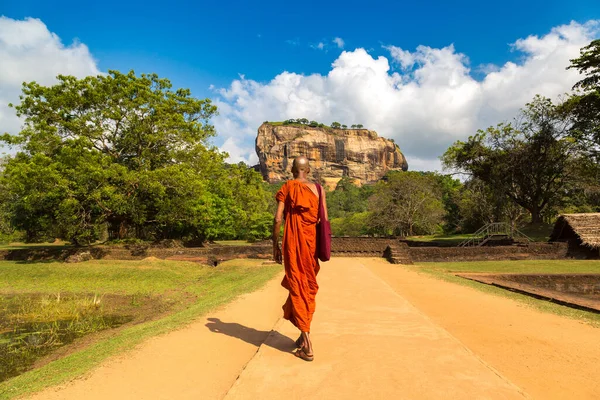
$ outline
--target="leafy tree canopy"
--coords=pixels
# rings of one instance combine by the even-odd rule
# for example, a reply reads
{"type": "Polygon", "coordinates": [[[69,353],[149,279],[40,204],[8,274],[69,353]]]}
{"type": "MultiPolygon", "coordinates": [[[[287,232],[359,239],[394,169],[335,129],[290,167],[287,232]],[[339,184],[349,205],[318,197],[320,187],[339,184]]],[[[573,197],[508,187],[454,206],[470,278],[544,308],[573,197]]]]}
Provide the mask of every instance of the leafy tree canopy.
{"type": "Polygon", "coordinates": [[[559,201],[565,191],[574,184],[576,164],[580,159],[577,154],[576,141],[570,134],[570,120],[548,99],[537,96],[521,112],[514,123],[502,124],[480,131],[465,142],[458,141],[445,152],[443,159],[444,167],[455,169],[468,174],[497,189],[531,213],[531,222],[540,222],[545,208],[559,201]]]}
{"type": "Polygon", "coordinates": [[[23,130],[16,136],[5,134],[1,139],[9,145],[17,147],[19,152],[7,161],[1,182],[10,200],[10,212],[14,226],[26,232],[28,241],[38,241],[60,236],[77,244],[90,243],[101,238],[107,231],[112,238],[134,237],[144,239],[178,238],[201,239],[242,235],[265,237],[268,233],[264,228],[266,203],[264,185],[258,174],[244,166],[228,166],[224,161],[226,154],[221,153],[207,142],[216,133],[209,121],[216,113],[216,108],[209,99],[195,99],[187,89],[173,90],[170,82],[153,74],[136,76],[133,71],[126,74],[111,70],[108,75],[80,79],[70,76],[59,76],[57,85],[43,86],[33,82],[24,84],[20,104],[16,106],[17,114],[26,121],[23,130]]]}
{"type": "Polygon", "coordinates": [[[565,103],[562,107],[562,111],[569,114],[573,120],[573,124],[571,129],[574,136],[580,141],[582,149],[595,158],[596,162],[600,162],[600,40],[594,40],[591,44],[581,49],[580,57],[572,60],[569,69],[576,69],[585,77],[574,85],[575,92],[565,103]]]}
{"type": "Polygon", "coordinates": [[[381,233],[396,236],[406,236],[435,233],[441,224],[444,213],[444,208],[441,198],[441,190],[436,174],[415,172],[398,172],[394,171],[387,174],[385,179],[377,184],[369,202],[369,209],[371,216],[369,223],[372,228],[381,233]]]}

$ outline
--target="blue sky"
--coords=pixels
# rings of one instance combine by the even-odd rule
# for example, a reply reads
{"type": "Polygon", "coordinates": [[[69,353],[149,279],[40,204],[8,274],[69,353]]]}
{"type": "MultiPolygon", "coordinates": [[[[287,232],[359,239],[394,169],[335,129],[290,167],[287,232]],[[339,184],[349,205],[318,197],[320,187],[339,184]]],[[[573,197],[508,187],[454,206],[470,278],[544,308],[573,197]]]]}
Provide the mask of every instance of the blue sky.
{"type": "Polygon", "coordinates": [[[302,2],[272,1],[249,2],[245,1],[105,1],[101,2],[4,0],[0,10],[0,14],[16,19],[31,17],[39,18],[67,44],[76,39],[87,45],[102,70],[114,69],[123,70],[134,69],[138,72],[156,72],[171,79],[180,86],[191,87],[198,96],[210,96],[209,85],[224,86],[240,74],[259,81],[265,81],[285,70],[304,74],[326,73],[340,51],[331,41],[336,37],[342,38],[347,49],[362,47],[377,55],[384,52],[381,46],[392,44],[412,51],[418,45],[443,47],[453,43],[457,50],[468,55],[472,66],[490,63],[501,63],[518,57],[507,45],[518,38],[533,34],[543,34],[551,28],[574,20],[580,22],[600,18],[600,1],[582,0],[568,2],[549,0],[487,2],[483,1],[436,1],[410,2],[373,0],[369,1],[306,1],[302,2]],[[331,47],[326,52],[310,48],[321,41],[331,47]]]}
{"type": "MultiPolygon", "coordinates": [[[[214,98],[223,111],[223,116],[214,123],[222,136],[216,142],[235,155],[234,159],[253,162],[253,135],[261,118],[280,119],[302,116],[325,119],[345,119],[345,123],[361,122],[400,142],[425,169],[433,168],[439,152],[454,140],[473,133],[479,125],[504,119],[516,111],[514,106],[503,109],[505,102],[496,91],[490,71],[503,70],[504,96],[510,99],[519,86],[528,85],[527,76],[536,76],[524,68],[537,58],[546,57],[543,70],[549,65],[562,72],[568,60],[585,41],[599,36],[600,1],[547,1],[459,2],[439,1],[419,2],[347,1],[341,2],[307,1],[300,3],[280,1],[244,2],[240,1],[200,2],[106,1],[100,2],[0,0],[0,14],[17,22],[29,17],[38,19],[67,47],[85,44],[99,71],[116,70],[157,73],[172,80],[175,86],[191,88],[194,96],[214,98]],[[417,102],[400,102],[411,86],[401,93],[393,73],[402,74],[401,84],[414,83],[421,90],[413,94],[427,105],[424,95],[461,87],[452,96],[453,100],[480,114],[465,126],[465,110],[458,110],[434,126],[422,124],[414,117],[421,112],[417,102]],[[394,114],[370,118],[373,113],[368,101],[398,103],[404,109],[413,108],[401,121],[391,122],[394,114]],[[521,81],[510,83],[508,61],[523,66],[521,81]],[[382,80],[366,81],[377,74],[397,91],[383,98],[382,80]],[[416,133],[430,141],[439,138],[438,145],[428,153],[426,144],[414,139],[416,133]],[[354,79],[342,82],[327,76],[333,71],[354,79]],[[402,69],[402,53],[417,63],[402,69]],[[414,72],[428,63],[433,67],[421,69],[420,74],[432,79],[415,78],[414,72]],[[378,57],[384,57],[390,69],[378,66],[378,57]],[[249,109],[244,103],[262,104],[263,109],[249,109]],[[476,91],[486,91],[486,96],[471,100],[476,91]],[[426,86],[425,81],[443,85],[437,88],[426,86]],[[217,93],[216,89],[229,89],[228,95],[217,93]],[[299,97],[304,105],[289,105],[299,97]],[[315,80],[307,77],[317,73],[315,80]]],[[[548,91],[549,96],[568,90],[574,78],[570,76],[556,88],[551,88],[558,75],[557,71],[527,90],[527,95],[548,91]]],[[[420,116],[422,121],[430,120],[438,114],[435,109],[420,116]]]]}

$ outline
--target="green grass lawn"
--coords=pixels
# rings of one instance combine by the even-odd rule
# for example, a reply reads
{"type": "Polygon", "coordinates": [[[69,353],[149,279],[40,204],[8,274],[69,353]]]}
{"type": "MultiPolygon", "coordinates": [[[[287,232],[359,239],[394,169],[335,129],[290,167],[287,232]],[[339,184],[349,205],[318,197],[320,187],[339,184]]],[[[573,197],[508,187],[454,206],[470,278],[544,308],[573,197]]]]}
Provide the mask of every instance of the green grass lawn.
{"type": "Polygon", "coordinates": [[[555,314],[584,321],[596,327],[600,327],[600,314],[576,309],[546,301],[493,286],[458,277],[453,274],[458,273],[540,273],[544,274],[561,273],[593,273],[600,274],[600,260],[515,260],[513,261],[502,261],[419,263],[419,265],[408,267],[411,269],[449,282],[466,286],[491,294],[509,298],[541,311],[555,314]]]}
{"type": "Polygon", "coordinates": [[[522,260],[518,261],[512,260],[505,260],[503,261],[441,262],[420,263],[425,269],[440,272],[458,273],[462,272],[483,273],[542,273],[546,274],[559,273],[596,273],[600,274],[600,260],[522,260]]]}
{"type": "Polygon", "coordinates": [[[244,240],[217,240],[213,242],[218,245],[233,246],[246,246],[251,244],[248,241],[244,240]]]}
{"type": "Polygon", "coordinates": [[[457,245],[473,236],[472,234],[458,234],[454,235],[435,235],[413,236],[405,238],[410,241],[427,242],[437,242],[441,244],[450,246],[453,245],[457,245]]]}
{"type": "Polygon", "coordinates": [[[73,264],[57,263],[20,263],[4,261],[0,262],[0,300],[0,317],[6,323],[11,318],[19,319],[28,318],[32,321],[72,318],[81,322],[85,316],[92,315],[95,322],[98,318],[98,312],[88,310],[110,307],[110,313],[135,314],[135,309],[146,309],[145,322],[135,321],[127,323],[106,338],[95,341],[90,345],[53,362],[0,383],[0,399],[7,399],[36,391],[48,386],[57,384],[86,372],[109,356],[129,349],[146,338],[174,329],[211,310],[232,300],[240,294],[255,290],[263,285],[280,271],[280,265],[264,265],[260,260],[234,260],[222,263],[217,267],[202,266],[196,263],[158,260],[126,261],[95,260],[89,262],[73,264]],[[126,298],[109,306],[108,298],[126,298]],[[147,310],[156,310],[156,315],[149,315],[147,310]]]}
{"type": "Polygon", "coordinates": [[[51,243],[24,243],[20,242],[8,243],[0,243],[0,250],[10,250],[25,249],[48,248],[65,248],[72,247],[71,243],[67,243],[62,241],[58,241],[51,243]]]}

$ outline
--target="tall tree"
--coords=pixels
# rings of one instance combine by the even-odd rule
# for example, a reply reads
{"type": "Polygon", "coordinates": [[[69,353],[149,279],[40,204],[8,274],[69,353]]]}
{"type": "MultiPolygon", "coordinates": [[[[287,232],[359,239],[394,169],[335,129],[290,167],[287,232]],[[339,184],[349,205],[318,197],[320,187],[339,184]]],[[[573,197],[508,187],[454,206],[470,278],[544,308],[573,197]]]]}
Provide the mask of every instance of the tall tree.
{"type": "Polygon", "coordinates": [[[46,87],[33,82],[24,84],[21,104],[16,107],[17,114],[25,120],[25,126],[17,136],[3,135],[2,141],[19,149],[18,153],[7,161],[0,183],[11,195],[10,210],[15,227],[25,231],[29,240],[36,241],[59,235],[78,244],[86,244],[98,239],[107,227],[119,237],[134,237],[150,239],[171,238],[209,238],[221,235],[234,235],[247,227],[248,220],[256,217],[256,207],[267,206],[257,201],[264,190],[256,172],[237,167],[227,168],[224,162],[225,155],[209,145],[208,139],[214,135],[214,129],[208,120],[216,113],[216,107],[208,100],[195,99],[187,89],[173,90],[170,82],[153,74],[137,76],[132,72],[124,74],[111,70],[108,75],[79,79],[69,76],[59,76],[57,85],[46,87]]]}
{"type": "MultiPolygon", "coordinates": [[[[13,200],[11,195],[0,178],[0,243],[10,242],[10,241],[18,237],[18,232],[16,232],[11,221],[12,215],[10,211],[13,200]]],[[[4,158],[0,156],[0,177],[4,170],[4,158]]]]}
{"type": "Polygon", "coordinates": [[[445,175],[435,174],[442,192],[442,201],[445,210],[444,219],[444,224],[443,228],[445,233],[454,233],[460,225],[460,221],[459,194],[462,187],[463,186],[459,180],[449,175],[445,175]]]}
{"type": "Polygon", "coordinates": [[[442,222],[444,211],[441,189],[435,175],[416,172],[398,172],[394,171],[387,174],[385,180],[377,183],[374,193],[370,198],[369,209],[371,216],[369,222],[370,226],[380,233],[398,236],[408,236],[418,234],[434,234],[442,222]]]}
{"type": "Polygon", "coordinates": [[[478,179],[474,178],[466,181],[461,187],[455,197],[455,203],[458,209],[458,227],[461,232],[474,232],[478,229],[487,224],[497,222],[506,222],[515,227],[526,217],[527,211],[523,208],[515,203],[505,194],[496,187],[485,183],[478,179]]]}
{"type": "Polygon", "coordinates": [[[541,222],[544,209],[560,200],[566,189],[573,184],[576,176],[574,165],[577,155],[576,142],[570,134],[570,120],[547,98],[536,96],[520,113],[513,123],[502,123],[470,137],[466,142],[458,141],[446,151],[443,157],[444,166],[466,173],[499,190],[519,205],[529,211],[532,224],[541,222]]]}
{"type": "Polygon", "coordinates": [[[357,186],[351,178],[343,177],[337,184],[335,190],[329,193],[327,198],[328,210],[328,215],[332,218],[344,217],[355,213],[366,212],[368,205],[368,199],[373,192],[373,185],[367,185],[357,186]]]}
{"type": "Polygon", "coordinates": [[[580,57],[570,60],[571,64],[567,69],[576,69],[586,77],[576,83],[573,88],[575,92],[563,105],[563,111],[570,113],[573,119],[572,133],[583,143],[582,148],[595,158],[598,163],[600,160],[600,39],[592,41],[589,45],[582,48],[580,52],[580,57]]]}

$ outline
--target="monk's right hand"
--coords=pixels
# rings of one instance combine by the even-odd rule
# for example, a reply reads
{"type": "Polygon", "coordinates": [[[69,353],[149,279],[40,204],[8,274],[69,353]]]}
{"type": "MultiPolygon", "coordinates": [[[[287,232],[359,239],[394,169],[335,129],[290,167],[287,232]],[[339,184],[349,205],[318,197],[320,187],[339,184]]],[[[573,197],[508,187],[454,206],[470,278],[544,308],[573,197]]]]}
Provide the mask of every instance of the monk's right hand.
{"type": "Polygon", "coordinates": [[[274,261],[278,263],[278,264],[282,264],[282,252],[280,247],[278,246],[280,245],[274,245],[273,248],[273,255],[274,261]]]}

